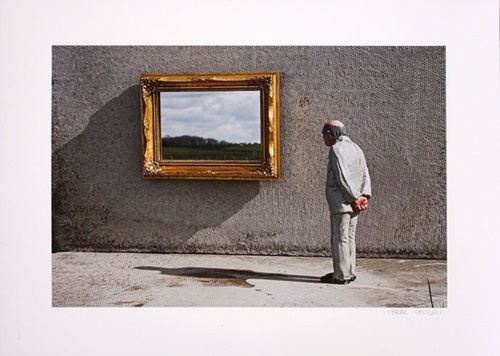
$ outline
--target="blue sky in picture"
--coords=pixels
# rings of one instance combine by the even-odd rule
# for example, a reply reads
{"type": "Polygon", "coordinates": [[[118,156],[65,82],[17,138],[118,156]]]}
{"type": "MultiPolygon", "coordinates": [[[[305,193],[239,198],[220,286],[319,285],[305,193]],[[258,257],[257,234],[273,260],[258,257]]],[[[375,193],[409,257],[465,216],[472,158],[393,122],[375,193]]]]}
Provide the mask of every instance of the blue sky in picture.
{"type": "Polygon", "coordinates": [[[186,135],[197,136],[235,143],[260,143],[261,139],[260,130],[260,91],[251,90],[249,91],[215,91],[205,92],[201,91],[191,92],[160,92],[160,110],[162,137],[170,136],[172,137],[186,135]]]}

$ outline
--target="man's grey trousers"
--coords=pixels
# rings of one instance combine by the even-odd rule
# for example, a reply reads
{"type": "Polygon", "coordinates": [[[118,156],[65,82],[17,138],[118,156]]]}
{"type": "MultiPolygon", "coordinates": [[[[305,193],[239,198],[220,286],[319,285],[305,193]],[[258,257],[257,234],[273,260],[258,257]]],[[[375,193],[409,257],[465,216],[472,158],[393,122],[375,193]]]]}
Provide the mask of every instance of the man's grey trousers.
{"type": "Polygon", "coordinates": [[[355,275],[356,263],[356,254],[355,235],[358,218],[359,213],[351,213],[340,213],[330,214],[331,222],[331,242],[333,262],[334,271],[333,276],[334,279],[341,280],[349,279],[355,275]]]}

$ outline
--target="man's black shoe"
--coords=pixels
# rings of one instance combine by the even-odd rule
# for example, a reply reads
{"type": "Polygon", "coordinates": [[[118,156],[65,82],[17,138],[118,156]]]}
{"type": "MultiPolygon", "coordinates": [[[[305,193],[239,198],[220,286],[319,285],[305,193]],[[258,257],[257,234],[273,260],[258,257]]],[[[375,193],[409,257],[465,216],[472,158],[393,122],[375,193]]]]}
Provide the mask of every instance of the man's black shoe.
{"type": "Polygon", "coordinates": [[[332,283],[333,275],[333,273],[329,273],[325,275],[320,278],[321,283],[332,283]]]}
{"type": "Polygon", "coordinates": [[[321,283],[332,284],[349,284],[351,281],[351,279],[340,280],[333,278],[333,273],[328,273],[320,278],[321,283]]]}
{"type": "MultiPolygon", "coordinates": [[[[322,277],[320,279],[322,284],[323,283],[332,283],[333,275],[333,273],[327,273],[322,277]]],[[[356,279],[356,275],[353,274],[351,278],[348,279],[349,282],[354,282],[356,279]]],[[[342,284],[344,284],[343,282],[342,284]]]]}

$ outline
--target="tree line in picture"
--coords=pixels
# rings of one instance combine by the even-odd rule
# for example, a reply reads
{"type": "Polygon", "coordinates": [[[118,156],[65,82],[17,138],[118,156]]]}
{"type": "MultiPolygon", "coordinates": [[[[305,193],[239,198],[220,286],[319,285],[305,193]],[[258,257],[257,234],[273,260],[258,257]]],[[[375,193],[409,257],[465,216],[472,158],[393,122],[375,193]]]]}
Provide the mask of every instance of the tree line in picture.
{"type": "Polygon", "coordinates": [[[212,138],[207,138],[196,136],[185,135],[173,137],[168,136],[162,138],[162,159],[169,159],[202,160],[261,160],[261,147],[260,143],[233,143],[223,140],[220,141],[212,138]]]}

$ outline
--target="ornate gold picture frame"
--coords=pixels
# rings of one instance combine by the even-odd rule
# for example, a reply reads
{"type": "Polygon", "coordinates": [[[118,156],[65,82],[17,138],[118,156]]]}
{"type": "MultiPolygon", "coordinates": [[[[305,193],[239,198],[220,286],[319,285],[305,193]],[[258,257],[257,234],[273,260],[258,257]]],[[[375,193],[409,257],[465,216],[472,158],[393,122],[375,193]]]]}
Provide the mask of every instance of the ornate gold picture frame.
{"type": "Polygon", "coordinates": [[[140,79],[141,87],[141,109],[143,136],[142,144],[143,162],[143,178],[262,180],[281,180],[280,143],[280,72],[253,72],[251,73],[200,73],[178,74],[142,74],[140,79]]]}

